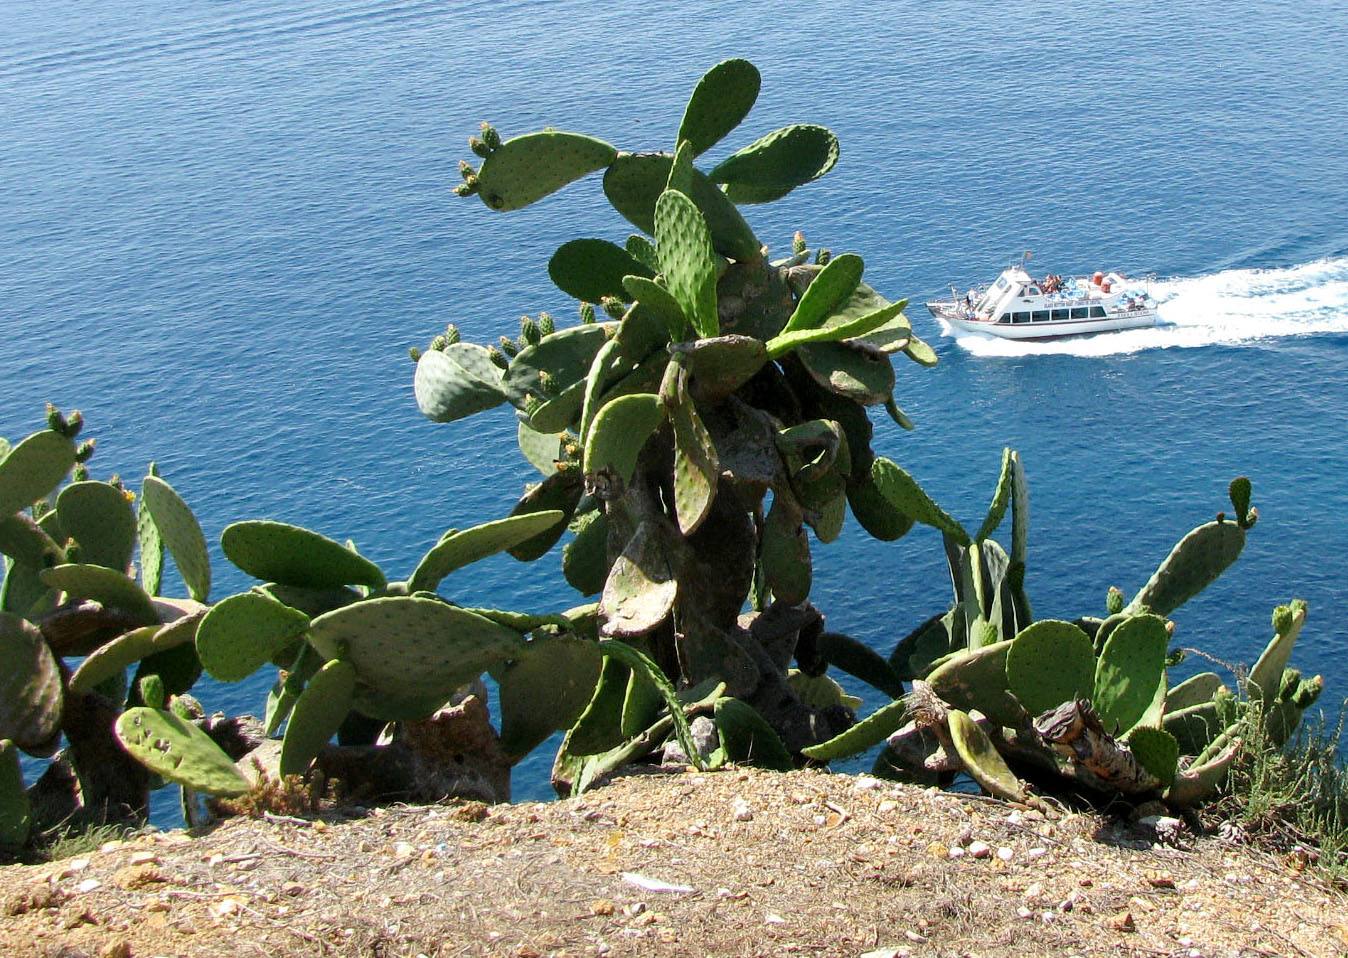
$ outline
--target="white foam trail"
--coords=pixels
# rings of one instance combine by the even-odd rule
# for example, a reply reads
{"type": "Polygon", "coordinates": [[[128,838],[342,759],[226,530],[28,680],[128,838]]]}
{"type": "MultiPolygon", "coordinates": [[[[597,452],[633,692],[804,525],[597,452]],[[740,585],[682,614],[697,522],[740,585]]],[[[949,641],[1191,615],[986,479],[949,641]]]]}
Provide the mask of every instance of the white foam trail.
{"type": "Polygon", "coordinates": [[[954,337],[958,345],[976,356],[1060,355],[1101,356],[1128,354],[1150,349],[1255,343],[1279,337],[1348,331],[1348,257],[1321,260],[1288,268],[1228,270],[1207,276],[1159,279],[1148,285],[1159,305],[1160,323],[1154,328],[1104,333],[1083,337],[1035,342],[1023,342],[1001,339],[986,334],[957,331],[942,321],[944,335],[954,337]]]}

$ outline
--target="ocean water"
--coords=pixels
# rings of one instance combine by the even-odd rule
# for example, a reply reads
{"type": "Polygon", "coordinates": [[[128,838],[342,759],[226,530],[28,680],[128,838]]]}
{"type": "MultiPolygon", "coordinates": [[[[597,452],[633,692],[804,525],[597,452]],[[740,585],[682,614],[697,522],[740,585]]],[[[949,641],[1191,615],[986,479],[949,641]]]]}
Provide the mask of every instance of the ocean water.
{"type": "MultiPolygon", "coordinates": [[[[516,331],[521,313],[575,314],[544,271],[553,249],[573,236],[626,237],[592,177],[522,212],[501,215],[451,194],[468,136],[487,118],[507,137],[549,125],[599,135],[626,149],[670,148],[691,86],[710,65],[731,55],[752,58],[765,80],[757,108],[714,158],[788,122],[824,123],[840,135],[843,159],[829,176],[747,216],[765,243],[782,250],[799,227],[813,244],[862,254],[872,286],[918,304],[955,285],[986,281],[1029,249],[1032,269],[1071,274],[1111,268],[1152,279],[1164,322],[1158,328],[1043,344],[952,334],[916,304],[909,315],[942,359],[934,370],[900,362],[897,399],[919,426],[909,435],[881,417],[875,442],[966,524],[981,521],[1005,445],[1025,457],[1033,509],[1028,587],[1040,617],[1099,612],[1109,585],[1135,591],[1184,532],[1226,508],[1226,483],[1247,474],[1261,518],[1238,565],[1176,615],[1178,641],[1230,662],[1251,662],[1268,636],[1271,607],[1296,595],[1311,604],[1295,663],[1326,676],[1330,709],[1347,694],[1348,456],[1342,413],[1348,394],[1348,66],[1344,2],[1267,2],[1238,11],[1197,0],[1119,3],[765,4],[524,2],[188,1],[0,2],[0,434],[14,441],[41,426],[44,402],[82,409],[100,446],[92,470],[138,480],[151,460],[194,508],[213,544],[234,519],[277,518],[355,542],[397,578],[447,529],[504,516],[532,474],[516,450],[508,411],[436,426],[416,412],[408,353],[452,321],[478,342],[516,331]]],[[[939,536],[921,528],[896,544],[873,543],[850,522],[836,546],[817,549],[815,599],[835,627],[883,650],[950,599],[939,536]]],[[[575,604],[554,553],[533,567],[498,556],[446,580],[445,593],[462,603],[547,611],[575,604]]],[[[210,708],[260,711],[268,677],[239,687],[202,686],[210,708]]],[[[546,796],[546,748],[516,770],[517,797],[546,796]]],[[[215,597],[248,587],[215,547],[215,597]]]]}

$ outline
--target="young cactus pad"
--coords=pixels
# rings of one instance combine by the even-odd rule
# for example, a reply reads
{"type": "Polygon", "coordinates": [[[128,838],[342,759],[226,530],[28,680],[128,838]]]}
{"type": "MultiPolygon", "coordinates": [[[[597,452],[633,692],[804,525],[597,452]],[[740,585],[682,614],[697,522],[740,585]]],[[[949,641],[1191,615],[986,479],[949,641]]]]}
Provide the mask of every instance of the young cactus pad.
{"type": "Polygon", "coordinates": [[[740,124],[750,111],[756,101],[761,85],[761,76],[754,64],[742,59],[729,59],[716,65],[704,75],[693,92],[680,125],[677,137],[679,143],[687,142],[693,157],[706,152],[740,124]]]}

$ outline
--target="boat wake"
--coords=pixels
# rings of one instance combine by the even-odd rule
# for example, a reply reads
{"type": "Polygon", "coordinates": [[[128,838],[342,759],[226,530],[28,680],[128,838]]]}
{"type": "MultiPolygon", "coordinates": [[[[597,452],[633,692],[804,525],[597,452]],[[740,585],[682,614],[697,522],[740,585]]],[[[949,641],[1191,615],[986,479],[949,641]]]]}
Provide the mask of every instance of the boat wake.
{"type": "Polygon", "coordinates": [[[1090,336],[1030,342],[1001,339],[986,334],[960,331],[941,321],[944,335],[953,337],[961,348],[979,356],[1068,355],[1091,357],[1127,354],[1152,349],[1251,344],[1287,336],[1348,332],[1348,256],[1277,269],[1233,269],[1206,276],[1166,278],[1151,282],[1149,289],[1159,305],[1160,324],[1152,328],[1103,333],[1090,336]]]}

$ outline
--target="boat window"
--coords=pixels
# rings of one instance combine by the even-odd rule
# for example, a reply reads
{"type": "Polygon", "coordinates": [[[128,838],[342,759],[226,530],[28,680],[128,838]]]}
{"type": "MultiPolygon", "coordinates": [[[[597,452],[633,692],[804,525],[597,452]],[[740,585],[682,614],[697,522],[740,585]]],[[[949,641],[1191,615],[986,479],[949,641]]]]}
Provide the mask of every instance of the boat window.
{"type": "Polygon", "coordinates": [[[1029,286],[1027,292],[1031,295],[1040,295],[1040,289],[1036,286],[1029,286]]]}
{"type": "Polygon", "coordinates": [[[1030,322],[1030,312],[1017,312],[1013,314],[1012,322],[1017,324],[1030,322]]]}
{"type": "Polygon", "coordinates": [[[996,322],[1000,324],[1007,324],[1011,322],[1011,318],[1010,314],[1004,313],[997,318],[996,322]]]}
{"type": "Polygon", "coordinates": [[[1049,317],[1049,311],[1045,310],[1041,310],[1032,312],[1032,322],[1041,322],[1048,321],[1049,317]]]}
{"type": "Polygon", "coordinates": [[[1051,311],[1052,313],[1052,321],[1059,321],[1068,319],[1070,314],[1069,310],[1062,308],[1056,308],[1051,311]]]}
{"type": "Polygon", "coordinates": [[[1071,311],[1071,318],[1075,320],[1078,319],[1086,319],[1088,316],[1088,307],[1073,307],[1071,311]]]}
{"type": "Polygon", "coordinates": [[[1106,314],[1104,307],[1096,305],[1090,307],[1090,314],[1091,318],[1105,318],[1106,314]]]}

